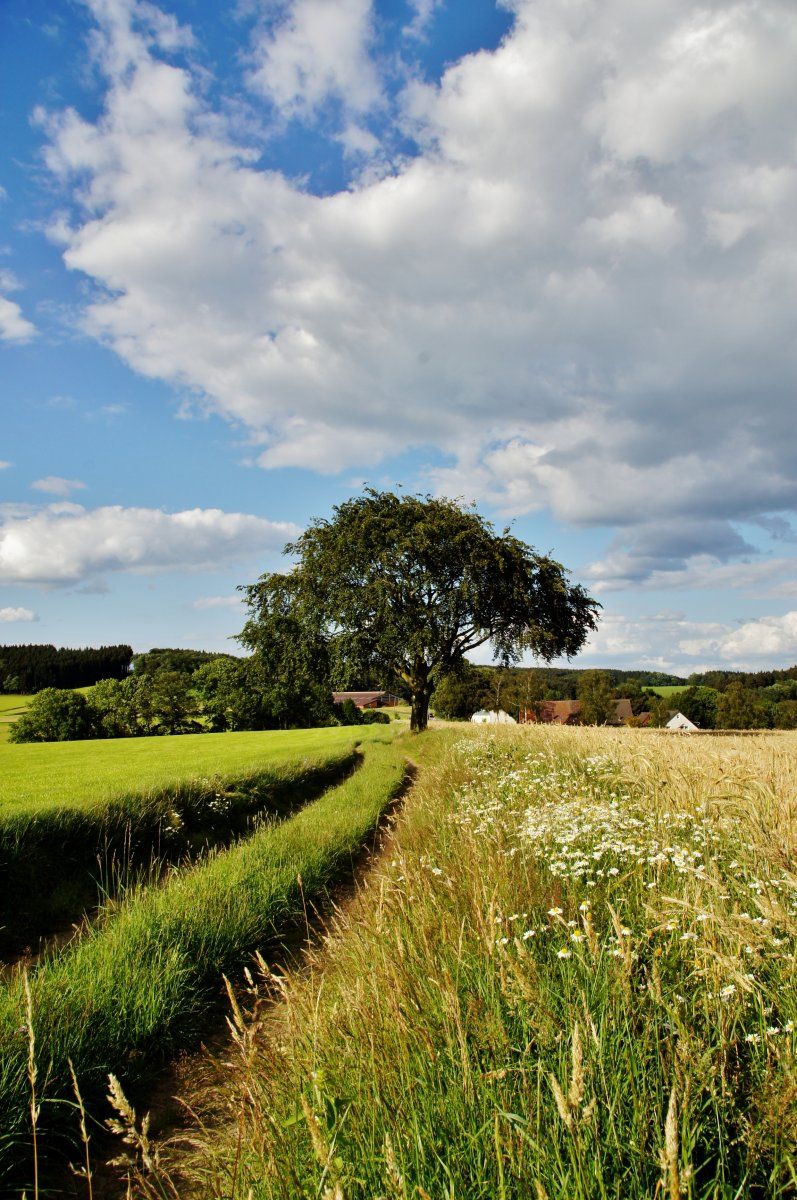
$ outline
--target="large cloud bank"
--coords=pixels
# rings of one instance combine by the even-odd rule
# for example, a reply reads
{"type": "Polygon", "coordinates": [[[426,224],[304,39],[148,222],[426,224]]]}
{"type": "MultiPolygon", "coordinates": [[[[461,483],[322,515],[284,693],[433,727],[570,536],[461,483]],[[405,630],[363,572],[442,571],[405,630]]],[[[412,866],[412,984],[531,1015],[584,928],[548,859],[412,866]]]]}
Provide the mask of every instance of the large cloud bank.
{"type": "Polygon", "coordinates": [[[230,513],[215,509],[195,509],[172,513],[140,507],[105,506],[90,511],[74,503],[62,502],[37,510],[8,508],[0,513],[0,584],[72,584],[106,572],[125,571],[144,572],[209,570],[265,552],[281,550],[286,541],[299,533],[296,526],[241,513],[230,513]]]}
{"type": "MultiPolygon", "coordinates": [[[[391,117],[418,145],[416,156],[391,163],[379,149],[348,190],[321,197],[258,163],[257,151],[239,146],[218,113],[209,112],[188,66],[168,56],[191,39],[156,9],[126,0],[92,0],[99,29],[95,49],[108,86],[104,109],[94,123],[69,112],[49,116],[48,165],[72,188],[79,207],[56,228],[68,264],[98,285],[84,324],[138,371],[175,383],[251,432],[262,467],[300,465],[329,472],[425,444],[447,452],[451,465],[429,476],[440,490],[482,497],[515,514],[548,505],[564,521],[620,529],[597,582],[616,587],[682,568],[697,555],[725,562],[749,550],[731,523],[791,509],[797,500],[797,429],[793,417],[797,298],[797,170],[795,160],[797,28],[792,0],[674,0],[654,6],[631,0],[513,0],[514,24],[501,46],[452,64],[438,85],[409,80],[391,117]]],[[[373,12],[365,0],[330,0],[336,36],[318,37],[317,0],[295,0],[254,44],[245,84],[287,116],[311,122],[326,98],[338,97],[354,121],[384,100],[369,50],[373,12]]],[[[414,5],[421,19],[433,6],[414,5]]]]}

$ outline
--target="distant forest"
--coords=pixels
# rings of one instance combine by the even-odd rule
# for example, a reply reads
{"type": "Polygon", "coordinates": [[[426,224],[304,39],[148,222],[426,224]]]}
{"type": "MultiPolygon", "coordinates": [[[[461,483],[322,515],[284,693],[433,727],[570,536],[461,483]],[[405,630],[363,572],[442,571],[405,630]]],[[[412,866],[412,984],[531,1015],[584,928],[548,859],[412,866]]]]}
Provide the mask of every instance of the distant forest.
{"type": "Polygon", "coordinates": [[[133,658],[133,649],[128,645],[76,648],[57,648],[52,644],[0,645],[0,693],[33,693],[47,687],[76,688],[91,686],[103,678],[124,679],[130,671],[133,658]]]}
{"type": "MultiPolygon", "coordinates": [[[[135,655],[129,645],[76,648],[57,648],[52,645],[0,645],[0,693],[33,693],[46,687],[75,688],[90,686],[102,679],[124,679],[131,671],[138,675],[154,675],[164,671],[175,671],[191,675],[201,667],[215,659],[234,659],[232,655],[217,652],[178,648],[155,648],[135,655]]],[[[796,665],[789,668],[746,672],[719,669],[690,674],[688,678],[659,671],[640,669],[608,669],[604,671],[615,689],[633,681],[642,688],[674,685],[709,687],[723,693],[732,683],[754,690],[774,688],[792,694],[789,684],[797,684],[796,665]]],[[[516,678],[531,670],[540,681],[548,699],[576,699],[579,694],[579,682],[584,673],[583,668],[535,666],[511,669],[516,678]]],[[[352,680],[347,678],[332,680],[332,686],[373,687],[402,692],[401,682],[378,677],[352,680]]],[[[486,671],[501,671],[496,667],[486,667],[486,671]]]]}

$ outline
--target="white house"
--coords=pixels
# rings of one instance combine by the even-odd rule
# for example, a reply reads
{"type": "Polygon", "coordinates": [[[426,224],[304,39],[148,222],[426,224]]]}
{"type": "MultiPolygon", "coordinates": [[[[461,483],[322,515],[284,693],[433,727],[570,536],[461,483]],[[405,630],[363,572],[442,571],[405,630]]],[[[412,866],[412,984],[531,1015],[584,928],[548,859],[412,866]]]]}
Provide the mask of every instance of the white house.
{"type": "Polygon", "coordinates": [[[665,728],[677,731],[691,733],[699,728],[692,721],[680,712],[676,712],[666,724],[665,728]]]}
{"type": "Polygon", "coordinates": [[[494,711],[480,710],[472,715],[471,722],[478,724],[516,724],[517,722],[512,716],[503,710],[494,711]]]}

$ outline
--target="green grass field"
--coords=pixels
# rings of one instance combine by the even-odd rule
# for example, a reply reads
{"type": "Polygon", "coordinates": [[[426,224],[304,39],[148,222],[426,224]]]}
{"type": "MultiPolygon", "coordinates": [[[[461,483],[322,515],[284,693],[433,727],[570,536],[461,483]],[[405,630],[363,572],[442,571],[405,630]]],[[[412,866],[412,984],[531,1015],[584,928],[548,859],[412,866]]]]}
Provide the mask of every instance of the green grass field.
{"type": "MultiPolygon", "coordinates": [[[[283,823],[255,831],[248,840],[127,897],[108,919],[70,948],[51,957],[33,972],[30,984],[40,1111],[38,1126],[41,1149],[48,1130],[70,1123],[72,1136],[78,1129],[70,1114],[70,1063],[89,1099],[105,1085],[109,1070],[130,1078],[170,1049],[190,1041],[206,1024],[207,1009],[222,993],[222,974],[240,970],[256,948],[271,949],[309,903],[320,899],[328,886],[350,870],[352,861],[405,777],[406,765],[401,742],[383,725],[365,745],[364,765],[345,781],[283,823]]],[[[0,994],[0,1164],[15,1171],[31,1162],[27,1017],[24,981],[17,975],[0,994]]]]}
{"type": "Polygon", "coordinates": [[[308,755],[374,738],[379,725],[306,730],[249,732],[71,742],[0,745],[0,815],[22,812],[40,814],[47,808],[95,806],[118,796],[163,789],[178,783],[207,778],[242,777],[283,760],[287,756],[308,755]]]}
{"type": "Polygon", "coordinates": [[[32,695],[16,694],[0,694],[0,744],[7,742],[9,730],[12,723],[27,710],[28,705],[32,699],[32,695]]]}
{"type": "Polygon", "coordinates": [[[686,690],[687,685],[664,685],[662,686],[646,686],[642,690],[664,697],[669,697],[674,696],[681,692],[686,690]]]}
{"type": "Polygon", "coordinates": [[[0,957],[10,957],[74,922],[143,875],[157,877],[168,864],[186,860],[247,835],[258,820],[278,820],[344,776],[356,764],[356,746],[380,740],[379,729],[394,732],[399,726],[360,726],[322,729],[0,746],[0,957]]]}

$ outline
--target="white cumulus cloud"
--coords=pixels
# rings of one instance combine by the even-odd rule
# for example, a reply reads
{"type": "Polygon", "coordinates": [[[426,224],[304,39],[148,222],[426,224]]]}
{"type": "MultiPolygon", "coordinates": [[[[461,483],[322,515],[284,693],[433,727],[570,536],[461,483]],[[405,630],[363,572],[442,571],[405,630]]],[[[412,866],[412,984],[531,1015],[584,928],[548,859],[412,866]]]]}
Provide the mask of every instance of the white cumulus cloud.
{"type": "Polygon", "coordinates": [[[0,294],[0,339],[13,343],[26,343],[36,335],[36,327],[23,315],[21,307],[15,302],[0,294]]]}
{"type": "Polygon", "coordinates": [[[263,29],[256,39],[254,53],[256,64],[249,77],[253,87],[267,97],[287,116],[312,117],[329,99],[335,99],[355,113],[366,112],[381,98],[380,82],[369,51],[372,38],[372,0],[291,0],[286,4],[277,6],[280,16],[263,29]]]}
{"type": "Polygon", "coordinates": [[[31,609],[23,607],[2,607],[0,610],[0,623],[31,622],[38,620],[36,613],[31,609]]]}
{"type": "Polygon", "coordinates": [[[61,497],[66,497],[76,490],[82,490],[86,488],[86,484],[80,480],[54,476],[47,476],[33,482],[30,488],[61,497]]]}
{"type": "MultiPolygon", "coordinates": [[[[633,0],[512,0],[514,24],[500,46],[453,62],[438,83],[413,83],[402,96],[402,131],[415,137],[420,151],[377,178],[366,175],[335,195],[317,196],[273,170],[260,169],[209,109],[188,68],[165,58],[152,14],[129,0],[93,0],[108,91],[101,115],[88,122],[70,110],[48,118],[48,163],[81,206],[72,226],[58,225],[67,265],[95,283],[84,326],[139,372],[191,391],[213,410],[250,430],[260,464],[337,471],[414,447],[432,447],[449,458],[432,485],[489,499],[511,513],[549,507],[563,522],[619,529],[604,579],[642,579],[656,570],[681,570],[697,546],[721,560],[749,552],[729,523],[797,507],[797,429],[792,416],[797,367],[797,162],[793,132],[797,111],[797,25],[791,0],[676,0],[652,7],[633,0]]],[[[377,102],[380,82],[369,54],[372,7],[364,0],[294,0],[262,29],[252,81],[285,113],[309,116],[330,96],[358,112],[377,102]]]]}
{"type": "Polygon", "coordinates": [[[146,508],[108,506],[89,510],[72,502],[61,502],[38,511],[10,508],[0,515],[0,583],[72,584],[109,571],[159,572],[210,569],[254,555],[280,550],[285,542],[296,535],[298,527],[286,522],[273,522],[257,516],[214,509],[195,509],[172,513],[146,508]]]}
{"type": "Polygon", "coordinates": [[[767,616],[743,622],[733,629],[725,627],[717,637],[691,639],[683,644],[683,649],[691,653],[701,653],[741,667],[749,665],[754,666],[763,662],[797,662],[797,611],[792,610],[780,616],[767,616]]]}

